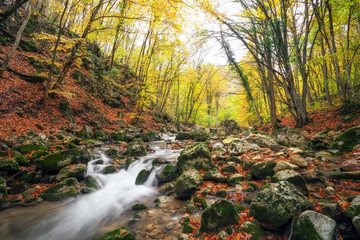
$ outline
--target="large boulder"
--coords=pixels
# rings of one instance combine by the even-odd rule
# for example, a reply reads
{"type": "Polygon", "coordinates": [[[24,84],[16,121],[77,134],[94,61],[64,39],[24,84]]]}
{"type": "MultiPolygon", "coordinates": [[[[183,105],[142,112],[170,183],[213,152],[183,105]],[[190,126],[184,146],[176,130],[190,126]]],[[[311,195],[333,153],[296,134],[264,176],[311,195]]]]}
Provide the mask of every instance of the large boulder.
{"type": "Polygon", "coordinates": [[[169,182],[174,181],[178,175],[177,169],[174,165],[168,164],[158,172],[157,172],[156,176],[159,182],[159,184],[163,184],[169,182]]]}
{"type": "Polygon", "coordinates": [[[351,202],[350,205],[347,210],[347,213],[350,218],[352,218],[358,215],[360,215],[360,196],[355,197],[351,202]]]}
{"type": "Polygon", "coordinates": [[[41,195],[41,197],[45,200],[53,201],[60,200],[71,197],[75,196],[80,193],[80,185],[78,181],[74,178],[69,178],[45,190],[41,195]]]}
{"type": "Polygon", "coordinates": [[[115,230],[107,233],[101,236],[96,238],[95,240],[135,240],[135,236],[129,231],[124,227],[122,227],[120,228],[115,230]]]}
{"type": "Polygon", "coordinates": [[[220,126],[218,130],[219,135],[227,136],[228,135],[240,134],[243,130],[244,129],[240,127],[235,120],[231,120],[225,120],[220,123],[220,126]]]}
{"type": "Polygon", "coordinates": [[[258,145],[256,144],[250,143],[247,141],[243,139],[235,139],[233,140],[232,140],[229,146],[229,148],[228,150],[230,155],[233,156],[237,156],[242,155],[242,154],[251,150],[253,150],[255,151],[260,149],[258,145]]]}
{"type": "Polygon", "coordinates": [[[271,177],[274,175],[273,168],[275,167],[276,163],[274,162],[260,162],[251,166],[251,170],[250,171],[252,175],[255,179],[264,179],[267,177],[271,177]]]}
{"type": "Polygon", "coordinates": [[[14,160],[3,158],[1,159],[0,160],[0,172],[5,172],[11,175],[16,173],[20,171],[18,163],[14,160]]]}
{"type": "Polygon", "coordinates": [[[56,177],[56,181],[60,182],[61,181],[71,177],[77,178],[75,179],[79,180],[83,180],[86,170],[87,166],[84,164],[73,164],[75,165],[70,165],[65,167],[60,170],[56,177]]]}
{"type": "Polygon", "coordinates": [[[264,148],[271,148],[269,147],[277,144],[276,140],[272,137],[268,135],[262,134],[254,134],[250,133],[245,139],[247,142],[252,143],[264,148]]]}
{"type": "Polygon", "coordinates": [[[239,223],[240,217],[238,213],[235,205],[230,202],[226,200],[222,200],[219,202],[217,202],[211,205],[210,207],[206,208],[201,217],[201,222],[200,231],[203,232],[214,232],[228,226],[234,225],[239,223]]]}
{"type": "Polygon", "coordinates": [[[360,159],[352,159],[348,160],[345,160],[341,165],[341,170],[344,171],[359,171],[360,169],[360,159]]]}
{"type": "Polygon", "coordinates": [[[339,154],[343,154],[343,153],[352,151],[355,146],[359,144],[360,144],[360,126],[358,126],[349,129],[336,138],[332,143],[330,147],[331,150],[333,150],[332,152],[339,154]]]}
{"type": "Polygon", "coordinates": [[[296,147],[304,149],[308,149],[312,147],[312,142],[297,130],[292,128],[284,127],[273,132],[272,135],[279,144],[285,146],[292,147],[296,147]]]}
{"type": "Polygon", "coordinates": [[[215,165],[211,157],[210,151],[209,150],[205,143],[198,143],[188,147],[182,151],[181,152],[179,158],[178,156],[177,168],[180,172],[187,171],[185,170],[192,169],[203,170],[205,171],[214,167],[215,167],[215,165]]]}
{"type": "Polygon", "coordinates": [[[294,223],[293,234],[293,240],[305,240],[309,239],[314,240],[331,240],[335,239],[336,227],[336,221],[322,214],[318,213],[314,211],[310,211],[308,210],[299,215],[296,219],[294,223]]]}
{"type": "Polygon", "coordinates": [[[310,208],[311,204],[308,198],[303,195],[295,186],[290,183],[286,181],[281,181],[267,188],[262,189],[256,197],[252,201],[250,206],[250,210],[249,214],[255,218],[265,229],[275,230],[279,228],[290,221],[292,217],[301,212],[310,208]]]}
{"type": "Polygon", "coordinates": [[[304,177],[300,175],[300,174],[293,170],[283,170],[283,171],[276,172],[272,178],[272,182],[287,181],[291,183],[306,196],[309,194],[304,177]]]}
{"type": "Polygon", "coordinates": [[[308,167],[308,163],[307,160],[299,155],[295,155],[293,156],[292,156],[290,160],[291,160],[291,163],[301,168],[305,168],[308,167]]]}
{"type": "Polygon", "coordinates": [[[203,179],[201,175],[198,171],[194,169],[190,169],[178,177],[175,184],[174,190],[178,199],[190,199],[193,194],[199,189],[203,183],[203,179]]]}
{"type": "Polygon", "coordinates": [[[204,175],[204,180],[207,181],[211,181],[219,183],[222,183],[226,181],[226,178],[221,174],[217,168],[211,168],[213,169],[209,169],[204,175]]]}
{"type": "Polygon", "coordinates": [[[0,206],[1,204],[1,203],[5,202],[7,195],[7,186],[6,181],[2,178],[0,176],[0,206]]]}
{"type": "Polygon", "coordinates": [[[142,139],[138,138],[136,138],[128,144],[127,150],[127,154],[131,156],[143,156],[147,154],[146,146],[145,145],[142,139]]]}
{"type": "Polygon", "coordinates": [[[136,185],[140,185],[144,184],[147,180],[151,173],[151,171],[146,169],[142,169],[138,174],[136,178],[135,183],[136,185]]]}
{"type": "Polygon", "coordinates": [[[357,232],[360,234],[360,214],[359,216],[355,216],[352,220],[352,222],[357,232]]]}
{"type": "Polygon", "coordinates": [[[33,133],[26,135],[17,137],[16,142],[20,145],[15,146],[15,149],[19,150],[20,153],[24,154],[28,154],[34,151],[48,151],[49,141],[49,139],[44,134],[40,133],[33,133]]]}

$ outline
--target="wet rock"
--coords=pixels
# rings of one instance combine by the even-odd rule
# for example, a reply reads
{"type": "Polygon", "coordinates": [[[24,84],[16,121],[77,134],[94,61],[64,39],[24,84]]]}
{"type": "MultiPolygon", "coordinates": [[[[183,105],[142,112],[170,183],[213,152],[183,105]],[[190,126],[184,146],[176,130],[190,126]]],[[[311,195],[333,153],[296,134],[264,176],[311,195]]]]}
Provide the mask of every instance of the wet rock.
{"type": "Polygon", "coordinates": [[[202,170],[206,171],[216,166],[215,165],[211,157],[210,151],[209,150],[205,143],[199,143],[192,145],[181,151],[179,158],[178,156],[177,168],[180,172],[187,171],[185,170],[192,169],[202,170]]]}
{"type": "Polygon", "coordinates": [[[230,155],[233,156],[237,156],[242,155],[242,154],[251,150],[255,151],[260,149],[258,145],[251,143],[250,143],[243,139],[235,139],[230,143],[228,151],[230,155]]]}
{"type": "Polygon", "coordinates": [[[85,174],[86,168],[87,168],[85,164],[77,164],[73,165],[67,166],[61,169],[59,173],[56,177],[56,181],[58,181],[58,182],[68,178],[73,177],[80,181],[81,180],[83,179],[85,174]]]}
{"type": "Polygon", "coordinates": [[[268,148],[277,144],[276,140],[272,137],[268,135],[264,134],[252,134],[252,133],[244,139],[247,141],[247,142],[255,144],[263,148],[268,148]]]}
{"type": "Polygon", "coordinates": [[[144,169],[140,171],[136,178],[135,183],[137,185],[141,185],[145,183],[149,176],[151,172],[152,171],[146,170],[148,169],[144,169]]]}
{"type": "Polygon", "coordinates": [[[45,190],[41,195],[41,197],[45,200],[54,201],[63,199],[75,196],[80,193],[80,185],[78,182],[75,178],[69,178],[45,190]]]}
{"type": "Polygon", "coordinates": [[[94,189],[99,189],[100,187],[99,183],[98,183],[94,177],[90,176],[86,176],[84,180],[84,182],[86,186],[87,187],[96,190],[94,189]]]}
{"type": "Polygon", "coordinates": [[[0,176],[0,207],[1,205],[1,204],[5,202],[7,195],[7,186],[6,181],[2,178],[0,176]]]}
{"type": "Polygon", "coordinates": [[[306,196],[309,194],[304,177],[303,178],[300,174],[293,170],[284,170],[276,173],[272,178],[272,182],[287,181],[292,184],[306,196]]]}
{"type": "Polygon", "coordinates": [[[168,183],[167,183],[161,186],[159,190],[159,192],[168,196],[169,195],[173,193],[174,193],[174,183],[170,182],[168,183]]]}
{"type": "Polygon", "coordinates": [[[166,166],[159,171],[156,175],[157,178],[159,182],[159,184],[163,184],[169,182],[174,181],[178,176],[177,168],[174,166],[170,164],[167,164],[166,166]]]}
{"type": "Polygon", "coordinates": [[[249,215],[253,216],[265,229],[275,230],[291,220],[296,214],[310,208],[311,204],[308,198],[305,197],[295,186],[288,182],[284,181],[281,181],[269,187],[262,189],[255,198],[251,202],[249,215]]]}
{"type": "Polygon", "coordinates": [[[284,127],[273,132],[272,135],[278,143],[279,144],[284,146],[293,147],[297,147],[303,149],[309,149],[313,146],[312,145],[311,141],[308,139],[302,134],[297,130],[292,128],[284,127]]]}
{"type": "Polygon", "coordinates": [[[219,183],[222,183],[226,181],[226,178],[219,172],[217,168],[213,168],[209,170],[205,173],[204,178],[205,181],[211,181],[219,183]]]}
{"type": "Polygon", "coordinates": [[[341,154],[352,151],[354,147],[358,144],[360,144],[360,126],[358,126],[349,129],[336,138],[332,143],[330,147],[331,150],[337,150],[336,154],[341,154]]]}
{"type": "Polygon", "coordinates": [[[226,200],[222,200],[219,202],[217,202],[213,204],[209,207],[202,213],[200,231],[203,232],[214,232],[225,227],[230,226],[236,224],[238,224],[240,217],[237,211],[235,205],[230,202],[226,200]]]}
{"type": "Polygon", "coordinates": [[[272,162],[262,162],[252,165],[250,172],[255,179],[264,179],[267,177],[272,177],[274,173],[273,170],[274,166],[275,168],[276,163],[272,162]]]}
{"type": "Polygon", "coordinates": [[[20,143],[19,144],[19,146],[15,146],[15,149],[20,151],[19,152],[22,154],[28,154],[34,151],[43,151],[48,152],[49,139],[44,134],[40,133],[32,133],[25,136],[19,136],[14,142],[20,143]]]}
{"type": "Polygon", "coordinates": [[[116,167],[112,165],[107,165],[109,166],[105,166],[102,170],[101,172],[104,174],[112,174],[117,172],[117,168],[116,167]]]}
{"type": "Polygon", "coordinates": [[[136,204],[132,206],[132,210],[135,211],[139,211],[146,210],[148,207],[144,204],[142,204],[138,203],[140,204],[136,204]]]}
{"type": "Polygon", "coordinates": [[[341,165],[341,170],[344,171],[359,171],[360,169],[360,160],[355,159],[351,159],[349,160],[345,160],[341,165]]]}
{"type": "Polygon", "coordinates": [[[0,172],[4,172],[9,174],[10,175],[16,174],[16,173],[20,171],[19,166],[19,165],[16,161],[9,159],[3,158],[1,159],[0,160],[0,172]]]}
{"type": "Polygon", "coordinates": [[[111,232],[105,234],[95,239],[96,240],[135,240],[135,236],[129,231],[124,227],[119,228],[111,232]]]}
{"type": "Polygon", "coordinates": [[[295,155],[291,157],[291,163],[301,168],[306,168],[308,165],[308,163],[305,158],[304,158],[299,155],[295,155]]]}
{"type": "Polygon", "coordinates": [[[299,170],[299,167],[296,165],[283,161],[278,161],[276,164],[275,168],[273,169],[274,173],[281,172],[279,171],[286,170],[299,170]]]}
{"type": "Polygon", "coordinates": [[[107,150],[106,149],[105,153],[108,157],[112,158],[116,158],[119,154],[119,149],[113,148],[111,148],[107,150]]]}
{"type": "Polygon", "coordinates": [[[145,145],[142,139],[138,138],[130,142],[127,149],[127,154],[130,156],[143,156],[147,154],[146,146],[145,145]]]}
{"type": "Polygon", "coordinates": [[[351,202],[350,205],[347,210],[347,215],[351,218],[356,217],[354,216],[360,215],[360,196],[356,196],[351,202]]]}
{"type": "Polygon", "coordinates": [[[191,169],[182,174],[181,176],[177,178],[174,188],[174,190],[178,199],[189,199],[201,186],[203,182],[203,179],[201,175],[197,170],[191,169]]]}
{"type": "Polygon", "coordinates": [[[325,240],[331,240],[335,239],[336,222],[332,219],[326,216],[321,214],[314,211],[310,211],[308,210],[299,215],[296,219],[294,223],[293,234],[293,238],[291,239],[298,240],[312,239],[325,240]]]}

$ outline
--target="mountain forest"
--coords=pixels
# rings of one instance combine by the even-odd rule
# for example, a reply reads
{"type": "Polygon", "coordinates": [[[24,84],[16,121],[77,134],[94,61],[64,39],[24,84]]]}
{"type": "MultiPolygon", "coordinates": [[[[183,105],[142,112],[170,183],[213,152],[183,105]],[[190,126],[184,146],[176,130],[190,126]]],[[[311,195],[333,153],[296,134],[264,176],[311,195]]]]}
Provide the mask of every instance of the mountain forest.
{"type": "Polygon", "coordinates": [[[355,0],[64,0],[0,0],[0,240],[151,240],[189,240],[288,239],[351,240],[360,239],[360,2],[355,0]]]}

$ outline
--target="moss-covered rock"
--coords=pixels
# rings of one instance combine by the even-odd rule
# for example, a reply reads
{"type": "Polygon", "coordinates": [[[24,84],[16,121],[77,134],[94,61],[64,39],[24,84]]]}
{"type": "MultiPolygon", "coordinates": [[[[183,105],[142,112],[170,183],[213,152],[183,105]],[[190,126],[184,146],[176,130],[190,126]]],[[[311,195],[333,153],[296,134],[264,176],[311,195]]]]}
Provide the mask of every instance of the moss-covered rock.
{"type": "Polygon", "coordinates": [[[130,156],[143,156],[147,154],[146,146],[145,145],[142,139],[138,138],[135,139],[129,143],[127,150],[127,154],[130,156]]]}
{"type": "Polygon", "coordinates": [[[70,165],[65,167],[61,169],[56,177],[56,181],[61,181],[71,177],[73,177],[80,181],[84,179],[84,176],[87,168],[85,164],[73,164],[75,165],[70,165]]]}
{"type": "Polygon", "coordinates": [[[1,159],[0,160],[0,172],[5,172],[9,174],[14,174],[20,171],[19,166],[19,165],[15,160],[3,158],[1,159]]]}
{"type": "Polygon", "coordinates": [[[150,130],[145,133],[143,134],[142,135],[141,137],[144,142],[157,141],[161,140],[160,133],[156,131],[150,130]]]}
{"type": "Polygon", "coordinates": [[[71,197],[75,196],[80,193],[80,185],[76,179],[74,178],[69,178],[45,190],[41,195],[41,196],[44,200],[53,201],[60,200],[71,197]]]}
{"type": "Polygon", "coordinates": [[[96,130],[95,133],[95,138],[101,141],[105,141],[104,142],[108,140],[108,136],[106,134],[103,130],[96,130]]]}
{"type": "Polygon", "coordinates": [[[141,185],[145,183],[149,176],[151,172],[152,171],[146,170],[148,169],[144,169],[140,171],[136,178],[135,183],[137,185],[141,185]]]}
{"type": "Polygon", "coordinates": [[[201,186],[203,182],[203,179],[201,175],[197,170],[191,169],[185,172],[177,178],[174,188],[174,190],[178,199],[189,199],[201,186]]]}
{"type": "Polygon", "coordinates": [[[86,139],[90,139],[94,138],[94,136],[92,128],[90,126],[84,125],[82,129],[79,134],[79,137],[86,139]]]}
{"type": "Polygon", "coordinates": [[[183,231],[181,232],[186,233],[192,233],[194,229],[195,228],[191,225],[190,220],[190,218],[186,218],[184,221],[183,227],[183,231]]]}
{"type": "Polygon", "coordinates": [[[207,132],[203,131],[199,131],[197,132],[193,132],[192,135],[192,139],[194,139],[196,141],[207,141],[209,138],[209,134],[207,132]]]}
{"type": "Polygon", "coordinates": [[[274,173],[273,170],[273,169],[276,165],[276,163],[272,162],[261,162],[253,165],[252,164],[251,171],[250,171],[252,175],[255,179],[264,179],[267,177],[272,177],[274,173]]]}
{"type": "Polygon", "coordinates": [[[30,166],[30,162],[24,157],[26,156],[21,155],[17,155],[16,154],[15,159],[19,166],[30,166]]]}
{"type": "Polygon", "coordinates": [[[360,196],[356,196],[351,202],[350,205],[347,210],[347,215],[351,218],[356,217],[354,216],[360,215],[360,196]]]}
{"type": "Polygon", "coordinates": [[[220,171],[222,171],[220,172],[226,175],[237,173],[238,173],[238,171],[234,163],[228,163],[223,167],[222,167],[220,171]]]}
{"type": "Polygon", "coordinates": [[[262,189],[258,194],[252,201],[250,206],[250,210],[249,214],[255,218],[263,227],[268,229],[273,230],[277,229],[283,225],[288,222],[298,213],[310,208],[311,204],[308,198],[303,195],[297,188],[290,183],[285,181],[281,181],[271,186],[262,189]]]}
{"type": "Polygon", "coordinates": [[[124,141],[124,134],[121,132],[112,132],[110,135],[111,139],[115,141],[116,142],[124,141]]]}
{"type": "Polygon", "coordinates": [[[272,182],[277,183],[275,182],[283,181],[287,181],[291,183],[306,196],[309,194],[304,177],[300,175],[300,174],[293,170],[284,170],[276,173],[272,178],[272,182]]]}
{"type": "Polygon", "coordinates": [[[250,143],[243,139],[235,139],[230,142],[228,151],[231,156],[238,156],[243,154],[244,153],[252,150],[255,151],[260,149],[258,145],[253,143],[250,143]]]}
{"type": "Polygon", "coordinates": [[[115,230],[111,232],[105,234],[95,239],[96,240],[135,240],[135,236],[129,231],[126,228],[122,227],[120,228],[115,230]]]}
{"type": "Polygon", "coordinates": [[[101,172],[104,174],[112,174],[117,172],[117,170],[116,166],[112,165],[107,165],[109,166],[105,166],[102,170],[101,172]]]}
{"type": "Polygon", "coordinates": [[[335,239],[336,222],[332,219],[326,216],[316,212],[312,211],[305,211],[296,218],[294,223],[293,234],[293,238],[291,239],[298,240],[305,240],[309,239],[314,240],[331,240],[335,239]]]}
{"type": "Polygon", "coordinates": [[[330,179],[341,180],[346,180],[351,179],[356,180],[360,180],[360,171],[356,172],[349,172],[335,173],[330,175],[329,177],[330,179]]]}
{"type": "Polygon", "coordinates": [[[352,151],[354,147],[355,146],[359,144],[360,144],[360,126],[358,126],[347,130],[334,140],[330,147],[331,150],[337,154],[341,154],[352,151]],[[335,150],[339,150],[336,153],[335,150]]]}
{"type": "Polygon", "coordinates": [[[181,140],[179,141],[184,140],[188,140],[193,138],[192,133],[188,132],[179,132],[176,136],[176,140],[181,140]]]}
{"type": "Polygon", "coordinates": [[[114,148],[111,148],[105,151],[105,152],[108,157],[113,158],[117,157],[119,155],[119,151],[118,150],[114,148]]]}
{"type": "Polygon", "coordinates": [[[177,168],[179,172],[183,172],[189,169],[193,169],[202,170],[206,171],[216,166],[215,165],[211,157],[210,151],[209,150],[205,143],[198,143],[191,146],[189,146],[181,152],[179,157],[178,158],[177,168]]]}
{"type": "Polygon", "coordinates": [[[313,146],[310,140],[307,138],[296,129],[286,127],[278,129],[272,132],[272,135],[278,143],[279,144],[284,146],[301,148],[302,149],[311,149],[313,146]]]}
{"type": "Polygon", "coordinates": [[[86,176],[84,179],[84,184],[85,182],[86,187],[93,189],[99,189],[100,187],[99,183],[98,183],[94,177],[90,176],[86,176]]]}
{"type": "Polygon", "coordinates": [[[0,176],[0,206],[1,204],[1,203],[5,202],[7,195],[7,186],[6,181],[2,178],[0,176]]]}
{"type": "Polygon", "coordinates": [[[143,204],[137,203],[139,204],[136,204],[132,206],[132,210],[136,211],[140,211],[145,210],[148,208],[145,204],[143,204]]]}
{"type": "Polygon", "coordinates": [[[277,144],[276,140],[272,137],[263,133],[261,134],[256,134],[250,133],[245,139],[247,142],[255,144],[259,146],[260,147],[266,148],[270,148],[270,146],[275,145],[277,144]]]}
{"type": "Polygon", "coordinates": [[[227,176],[226,180],[227,182],[230,186],[234,186],[244,180],[244,176],[240,174],[235,174],[227,176]]]}
{"type": "Polygon", "coordinates": [[[237,211],[235,205],[230,202],[226,200],[222,200],[219,202],[217,202],[213,204],[209,207],[202,213],[200,231],[203,232],[214,232],[231,225],[238,224],[240,217],[237,211]]]}
{"type": "Polygon", "coordinates": [[[263,235],[263,231],[259,223],[255,220],[256,221],[247,221],[242,224],[240,228],[241,228],[242,232],[243,230],[244,232],[252,235],[250,239],[251,240],[260,240],[262,235],[263,235]]]}
{"type": "Polygon", "coordinates": [[[28,154],[34,151],[48,151],[48,146],[42,143],[34,142],[35,143],[31,143],[23,145],[19,148],[19,152],[22,154],[28,154]]]}
{"type": "Polygon", "coordinates": [[[226,190],[219,190],[216,192],[216,196],[223,198],[226,198],[227,194],[228,194],[226,190]]]}
{"type": "Polygon", "coordinates": [[[226,179],[220,172],[217,168],[211,168],[213,169],[209,169],[204,175],[204,180],[207,181],[211,181],[215,182],[220,183],[226,182],[226,179]]]}
{"type": "Polygon", "coordinates": [[[177,169],[174,165],[168,164],[166,166],[159,171],[156,175],[157,178],[159,182],[159,184],[161,184],[173,181],[178,177],[178,174],[177,169]]]}
{"type": "Polygon", "coordinates": [[[355,216],[352,220],[352,222],[357,232],[360,234],[360,214],[359,216],[355,216]]]}

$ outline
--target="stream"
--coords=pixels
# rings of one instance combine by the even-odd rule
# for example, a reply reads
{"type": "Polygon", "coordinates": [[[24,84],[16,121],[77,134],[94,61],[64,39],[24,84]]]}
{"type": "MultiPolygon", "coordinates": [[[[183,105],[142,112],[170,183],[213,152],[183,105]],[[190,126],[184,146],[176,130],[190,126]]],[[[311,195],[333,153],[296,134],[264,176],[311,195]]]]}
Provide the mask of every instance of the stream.
{"type": "MultiPolygon", "coordinates": [[[[163,207],[155,208],[153,202],[159,195],[157,191],[156,171],[162,167],[152,167],[152,160],[158,158],[169,161],[175,161],[181,150],[167,149],[164,141],[150,142],[151,153],[133,162],[127,170],[123,169],[118,172],[106,175],[101,173],[102,169],[109,164],[111,160],[104,153],[109,147],[105,145],[99,148],[94,149],[92,160],[88,163],[87,174],[94,177],[102,187],[97,191],[61,202],[43,202],[34,206],[9,208],[0,212],[0,239],[13,240],[21,239],[28,240],[80,240],[91,239],[104,233],[115,229],[121,226],[125,226],[139,234],[146,229],[149,235],[154,228],[160,240],[164,237],[156,226],[162,222],[169,227],[169,223],[174,222],[170,227],[175,228],[182,214],[183,204],[163,195],[162,199],[163,207]],[[133,212],[130,208],[136,202],[144,203],[150,207],[141,215],[142,219],[137,221],[133,220],[133,212]],[[135,185],[135,180],[138,174],[143,169],[153,170],[144,185],[135,185]],[[175,210],[171,211],[170,205],[175,210]]],[[[142,233],[146,240],[146,234],[142,233]]]]}

